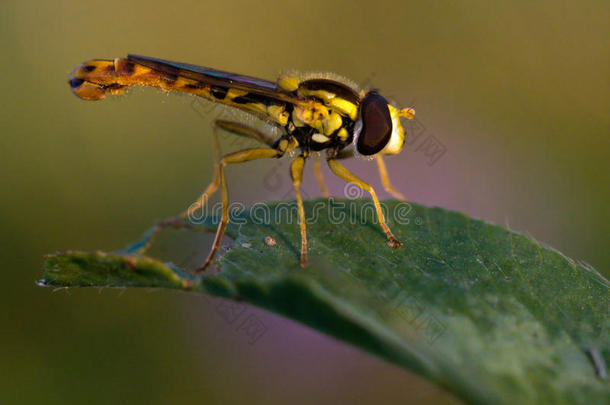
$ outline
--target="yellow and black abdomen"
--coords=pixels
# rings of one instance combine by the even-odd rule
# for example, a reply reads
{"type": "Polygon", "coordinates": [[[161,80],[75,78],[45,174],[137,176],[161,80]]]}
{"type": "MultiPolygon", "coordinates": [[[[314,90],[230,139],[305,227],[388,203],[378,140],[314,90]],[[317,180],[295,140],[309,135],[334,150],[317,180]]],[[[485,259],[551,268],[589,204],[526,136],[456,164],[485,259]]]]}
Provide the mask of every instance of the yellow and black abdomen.
{"type": "Polygon", "coordinates": [[[290,114],[287,110],[287,102],[273,97],[233,86],[231,79],[219,80],[202,80],[185,75],[183,71],[177,69],[173,71],[144,65],[128,58],[117,58],[113,60],[94,59],[82,64],[75,69],[69,79],[69,83],[73,93],[84,100],[100,100],[109,95],[122,94],[129,86],[149,86],[158,88],[165,91],[177,91],[191,94],[205,98],[209,100],[249,112],[261,118],[275,123],[281,126],[287,125],[290,114]]]}

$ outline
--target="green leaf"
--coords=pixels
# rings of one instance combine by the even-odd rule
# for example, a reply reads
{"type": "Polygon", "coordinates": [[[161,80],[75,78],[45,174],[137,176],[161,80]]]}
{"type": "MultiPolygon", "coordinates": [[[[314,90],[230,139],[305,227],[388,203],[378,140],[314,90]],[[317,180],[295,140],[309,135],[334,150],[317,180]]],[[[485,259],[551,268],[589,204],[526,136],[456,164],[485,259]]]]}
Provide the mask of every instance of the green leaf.
{"type": "Polygon", "coordinates": [[[605,368],[610,359],[608,281],[589,266],[574,261],[524,235],[455,212],[393,201],[383,202],[389,225],[404,246],[395,250],[387,245],[369,200],[328,200],[307,201],[308,233],[310,266],[302,270],[298,264],[300,238],[294,202],[261,205],[235,216],[229,231],[235,240],[230,250],[215,262],[220,271],[199,277],[157,260],[131,253],[69,252],[47,256],[42,284],[53,286],[138,286],[182,289],[242,300],[288,317],[389,360],[442,385],[466,402],[480,404],[523,403],[609,403],[610,387],[605,368]]]}

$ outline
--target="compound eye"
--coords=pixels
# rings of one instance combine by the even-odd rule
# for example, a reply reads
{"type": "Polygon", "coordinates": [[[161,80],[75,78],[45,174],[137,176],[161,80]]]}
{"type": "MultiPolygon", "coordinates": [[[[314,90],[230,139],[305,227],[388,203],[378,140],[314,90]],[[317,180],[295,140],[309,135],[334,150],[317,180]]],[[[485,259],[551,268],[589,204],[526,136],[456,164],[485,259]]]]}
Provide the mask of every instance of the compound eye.
{"type": "Polygon", "coordinates": [[[362,155],[373,155],[379,152],[387,145],[390,140],[392,132],[392,123],[387,100],[375,92],[369,92],[362,101],[361,106],[361,110],[362,128],[357,141],[357,151],[362,155]]]}

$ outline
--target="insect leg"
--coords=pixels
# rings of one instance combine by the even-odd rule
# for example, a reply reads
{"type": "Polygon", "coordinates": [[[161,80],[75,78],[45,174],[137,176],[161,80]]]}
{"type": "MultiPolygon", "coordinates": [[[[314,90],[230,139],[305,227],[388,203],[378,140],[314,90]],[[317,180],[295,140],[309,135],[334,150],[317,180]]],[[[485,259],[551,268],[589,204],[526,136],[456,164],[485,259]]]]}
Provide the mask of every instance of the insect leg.
{"type": "Polygon", "coordinates": [[[178,215],[164,219],[158,222],[153,229],[148,241],[138,251],[139,254],[145,254],[155,241],[162,230],[168,227],[179,228],[183,228],[191,226],[187,220],[192,215],[199,209],[204,206],[208,200],[217,190],[220,183],[219,167],[219,163],[221,155],[216,123],[214,123],[213,130],[214,164],[214,172],[212,181],[201,195],[189,208],[178,215]]]}
{"type": "Polygon", "coordinates": [[[402,246],[402,243],[396,239],[387,225],[385,219],[380,203],[372,186],[364,182],[350,172],[336,160],[330,157],[327,161],[330,168],[333,172],[336,175],[347,182],[354,184],[370,193],[373,200],[380,224],[387,236],[389,245],[393,247],[398,247],[402,246]]]}
{"type": "Polygon", "coordinates": [[[303,203],[300,190],[302,180],[302,176],[305,162],[305,158],[301,155],[294,160],[291,165],[291,175],[296,195],[298,209],[301,238],[301,256],[300,263],[301,267],[307,267],[307,246],[306,225],[306,221],[303,203]]]}
{"type": "Polygon", "coordinates": [[[223,120],[215,120],[214,125],[231,133],[236,135],[253,139],[258,141],[270,147],[274,146],[275,139],[254,128],[238,122],[223,120]]]}
{"type": "Polygon", "coordinates": [[[198,273],[204,271],[212,261],[220,245],[221,240],[229,220],[228,209],[228,191],[225,178],[224,169],[227,164],[241,163],[257,159],[272,158],[281,157],[284,152],[276,149],[262,148],[253,148],[239,151],[225,155],[220,161],[218,165],[220,182],[222,206],[222,215],[220,224],[218,226],[213,244],[209,254],[204,263],[200,268],[195,271],[198,273]]]}
{"type": "Polygon", "coordinates": [[[222,120],[214,120],[213,126],[214,168],[213,179],[200,196],[188,209],[178,215],[162,220],[156,224],[148,241],[137,253],[144,254],[151,247],[160,232],[167,227],[180,228],[189,227],[188,218],[204,206],[212,195],[216,192],[221,181],[219,164],[221,159],[221,154],[220,145],[218,137],[218,129],[223,129],[231,133],[254,139],[269,146],[273,145],[274,141],[272,138],[253,128],[240,123],[222,120]]]}
{"type": "Polygon", "coordinates": [[[395,198],[402,201],[406,201],[405,196],[393,187],[390,181],[385,164],[381,155],[377,153],[376,158],[377,162],[380,176],[384,189],[389,193],[395,198]]]}
{"type": "Polygon", "coordinates": [[[314,162],[314,170],[317,180],[319,184],[320,190],[324,198],[329,198],[329,192],[324,180],[321,170],[320,163],[320,158],[319,154],[316,154],[314,162]]]}
{"type": "MultiPolygon", "coordinates": [[[[390,181],[385,163],[381,155],[377,154],[376,157],[379,172],[383,187],[389,193],[395,198],[402,201],[406,201],[406,197],[401,193],[392,185],[390,181]]],[[[355,156],[353,150],[344,150],[334,157],[335,160],[340,160],[355,156]]]]}
{"type": "MultiPolygon", "coordinates": [[[[327,198],[331,197],[327,187],[325,182],[321,171],[320,160],[320,156],[316,155],[314,162],[314,172],[318,182],[323,197],[327,198]]],[[[355,156],[352,150],[343,150],[333,158],[338,160],[347,158],[355,156]]]]}
{"type": "Polygon", "coordinates": [[[218,137],[218,128],[223,129],[233,134],[254,139],[272,148],[275,141],[274,139],[252,127],[237,122],[222,120],[215,120],[213,124],[213,128],[215,156],[215,166],[214,179],[195,203],[190,206],[188,210],[179,215],[179,219],[186,219],[205,204],[211,195],[216,192],[220,183],[219,172],[219,163],[221,155],[218,137]]]}
{"type": "Polygon", "coordinates": [[[338,160],[354,157],[354,151],[353,149],[349,149],[347,150],[343,150],[338,153],[334,158],[334,159],[338,160]]]}

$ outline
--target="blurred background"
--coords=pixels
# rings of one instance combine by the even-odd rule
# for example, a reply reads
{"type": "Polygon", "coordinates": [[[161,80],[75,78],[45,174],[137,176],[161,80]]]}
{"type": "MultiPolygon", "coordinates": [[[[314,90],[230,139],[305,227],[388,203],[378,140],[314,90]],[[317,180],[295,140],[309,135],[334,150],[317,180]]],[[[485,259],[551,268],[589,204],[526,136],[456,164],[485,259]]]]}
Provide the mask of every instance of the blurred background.
{"type": "MultiPolygon", "coordinates": [[[[27,2],[5,0],[0,4],[2,60],[0,127],[0,264],[0,404],[207,403],[211,404],[326,403],[459,403],[450,395],[414,375],[297,324],[245,305],[243,315],[255,316],[266,326],[266,333],[253,343],[221,311],[223,301],[167,291],[89,289],[56,291],[38,286],[44,254],[64,249],[113,250],[125,246],[156,220],[178,213],[196,198],[212,176],[210,123],[216,111],[185,96],[163,94],[151,89],[136,89],[127,96],[86,103],[71,94],[66,81],[72,69],[86,59],[123,57],[129,52],[203,65],[273,80],[282,69],[333,71],[380,90],[401,105],[414,107],[417,112],[404,152],[386,160],[395,185],[413,201],[457,210],[524,232],[572,257],[589,263],[609,276],[610,87],[610,5],[605,1],[491,2],[421,2],[235,1],[51,1],[27,2]]],[[[231,199],[245,204],[293,197],[285,162],[257,162],[227,170],[231,199]]],[[[347,165],[378,188],[383,197],[374,162],[355,160],[347,165]]],[[[306,172],[305,195],[319,196],[312,172],[306,172]]],[[[326,176],[333,192],[341,195],[341,183],[326,176]]]]}

